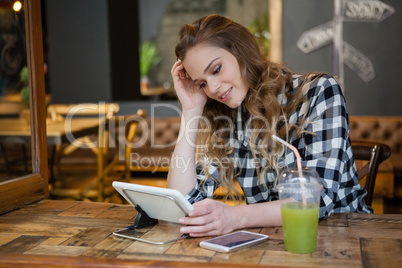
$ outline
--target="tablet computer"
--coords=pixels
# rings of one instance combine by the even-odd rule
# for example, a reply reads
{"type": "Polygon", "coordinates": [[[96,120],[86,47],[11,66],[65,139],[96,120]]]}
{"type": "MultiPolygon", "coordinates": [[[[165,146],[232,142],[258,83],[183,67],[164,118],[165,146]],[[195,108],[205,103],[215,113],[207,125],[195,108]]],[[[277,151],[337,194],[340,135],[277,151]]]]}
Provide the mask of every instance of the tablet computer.
{"type": "Polygon", "coordinates": [[[187,216],[189,212],[194,208],[183,195],[178,191],[174,189],[155,187],[115,181],[111,184],[133,207],[140,206],[143,211],[145,211],[148,216],[155,219],[178,223],[179,218],[187,216]]]}

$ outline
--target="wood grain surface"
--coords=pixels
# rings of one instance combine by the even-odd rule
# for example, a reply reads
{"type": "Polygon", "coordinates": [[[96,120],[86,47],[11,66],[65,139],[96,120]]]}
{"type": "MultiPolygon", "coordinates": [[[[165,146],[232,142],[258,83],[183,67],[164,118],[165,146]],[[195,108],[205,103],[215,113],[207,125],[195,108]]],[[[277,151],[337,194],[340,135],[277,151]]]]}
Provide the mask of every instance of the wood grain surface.
{"type": "MultiPolygon", "coordinates": [[[[128,205],[71,201],[42,200],[36,203],[0,216],[0,267],[163,267],[337,267],[400,267],[402,260],[402,215],[376,214],[335,214],[320,223],[317,250],[310,254],[298,254],[287,252],[284,248],[282,227],[248,229],[254,232],[261,232],[270,236],[269,240],[251,247],[228,254],[207,250],[199,247],[199,242],[207,238],[196,238],[184,239],[163,245],[153,245],[133,240],[115,237],[112,233],[132,224],[136,213],[135,209],[128,205]]],[[[133,231],[134,236],[156,241],[167,240],[180,236],[179,225],[160,221],[158,225],[133,231]]]]}

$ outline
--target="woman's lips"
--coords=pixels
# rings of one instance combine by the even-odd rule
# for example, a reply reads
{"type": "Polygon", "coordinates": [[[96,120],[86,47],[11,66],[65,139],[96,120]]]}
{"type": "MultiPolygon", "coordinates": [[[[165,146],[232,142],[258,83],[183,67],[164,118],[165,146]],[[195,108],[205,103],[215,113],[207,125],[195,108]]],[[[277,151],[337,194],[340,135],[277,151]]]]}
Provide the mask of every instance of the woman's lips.
{"type": "Polygon", "coordinates": [[[224,102],[229,99],[230,96],[232,91],[232,86],[231,88],[222,94],[219,98],[224,102]]]}

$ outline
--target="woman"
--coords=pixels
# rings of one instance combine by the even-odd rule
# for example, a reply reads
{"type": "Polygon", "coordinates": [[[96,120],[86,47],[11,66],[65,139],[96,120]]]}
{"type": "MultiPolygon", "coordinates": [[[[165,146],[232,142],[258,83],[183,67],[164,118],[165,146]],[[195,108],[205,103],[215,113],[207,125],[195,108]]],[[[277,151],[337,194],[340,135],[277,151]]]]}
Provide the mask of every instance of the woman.
{"type": "Polygon", "coordinates": [[[321,197],[320,219],[326,218],[333,212],[373,212],[362,200],[366,193],[358,182],[348,133],[349,125],[345,102],[338,84],[333,77],[322,74],[296,75],[283,67],[266,60],[261,54],[253,35],[244,27],[223,16],[211,15],[199,19],[190,25],[184,25],[179,32],[179,41],[175,50],[178,60],[173,66],[171,71],[176,92],[182,107],[181,131],[174,152],[168,176],[168,187],[180,190],[194,206],[188,217],[179,220],[187,226],[181,228],[181,232],[196,236],[220,235],[240,228],[275,226],[281,225],[280,203],[274,190],[277,175],[285,167],[295,167],[295,155],[271,138],[274,134],[286,140],[297,148],[300,153],[303,166],[317,169],[324,186],[324,192],[321,197]],[[237,198],[244,194],[247,205],[230,206],[212,199],[215,189],[220,186],[226,189],[227,197],[237,198]],[[186,169],[176,164],[181,161],[189,164],[186,169]],[[236,180],[242,188],[242,195],[235,186],[236,180]]]}

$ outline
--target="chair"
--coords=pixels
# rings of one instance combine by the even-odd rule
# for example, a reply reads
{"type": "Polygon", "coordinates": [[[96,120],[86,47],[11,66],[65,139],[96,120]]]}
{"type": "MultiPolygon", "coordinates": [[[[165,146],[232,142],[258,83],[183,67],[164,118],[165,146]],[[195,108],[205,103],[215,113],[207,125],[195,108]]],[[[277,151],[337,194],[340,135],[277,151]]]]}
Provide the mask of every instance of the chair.
{"type": "Polygon", "coordinates": [[[352,148],[355,160],[359,160],[368,161],[368,163],[358,170],[358,177],[359,181],[366,177],[366,181],[364,186],[367,192],[367,196],[365,198],[365,203],[371,206],[372,204],[375,183],[379,165],[385,160],[389,158],[391,154],[390,148],[386,145],[378,142],[364,141],[352,141],[352,148]]]}
{"type": "MultiPolygon", "coordinates": [[[[119,105],[115,103],[101,103],[97,104],[93,103],[84,103],[82,104],[72,104],[68,105],[60,104],[53,104],[48,106],[48,112],[49,116],[53,121],[62,120],[68,115],[73,116],[104,116],[108,119],[119,111],[119,105]]],[[[87,137],[82,137],[75,142],[71,144],[63,150],[63,154],[68,155],[79,147],[76,145],[81,143],[93,145],[93,142],[87,137]]],[[[90,146],[96,154],[96,147],[90,146]]]]}
{"type": "Polygon", "coordinates": [[[107,125],[108,131],[104,133],[110,134],[100,138],[102,152],[98,156],[99,165],[98,174],[99,181],[98,182],[97,188],[101,196],[102,201],[106,202],[110,201],[110,196],[117,193],[115,189],[112,186],[111,181],[107,181],[107,178],[110,173],[115,170],[119,170],[118,166],[123,167],[123,175],[121,179],[124,180],[129,181],[130,177],[130,171],[129,167],[126,163],[129,161],[131,149],[133,147],[134,139],[138,129],[138,125],[145,122],[146,112],[141,109],[139,109],[136,114],[132,115],[116,116],[110,118],[107,125]],[[114,147],[117,149],[113,158],[109,160],[107,158],[109,150],[114,147]]]}
{"type": "MultiPolygon", "coordinates": [[[[62,121],[69,117],[104,117],[105,119],[109,119],[119,111],[119,105],[115,103],[84,103],[80,104],[50,104],[47,109],[48,113],[48,120],[57,121],[62,121]]],[[[57,146],[53,147],[53,152],[51,153],[50,164],[50,184],[54,183],[55,173],[60,174],[62,157],[64,159],[75,151],[82,147],[83,144],[93,152],[98,158],[94,159],[99,159],[101,152],[96,144],[98,142],[107,134],[103,133],[108,130],[99,128],[98,136],[95,140],[93,137],[87,136],[78,138],[71,143],[61,146],[57,146]]],[[[89,188],[83,191],[60,189],[55,189],[52,184],[51,195],[56,196],[67,197],[77,199],[82,199],[95,198],[100,194],[96,191],[90,191],[89,188]]]]}
{"type": "MultiPolygon", "coordinates": [[[[105,116],[106,118],[110,118],[119,111],[119,105],[115,103],[84,103],[82,104],[52,104],[48,106],[48,116],[51,120],[56,121],[63,120],[67,116],[78,116],[82,117],[97,116],[105,116]]],[[[59,146],[54,147],[55,152],[53,152],[54,156],[52,158],[53,162],[56,166],[57,173],[61,172],[60,171],[60,162],[62,157],[69,155],[76,150],[83,144],[87,145],[95,154],[98,154],[98,148],[94,144],[96,143],[88,136],[78,138],[73,143],[66,145],[63,149],[59,146]]],[[[52,167],[51,172],[54,173],[53,167],[52,167]]]]}
{"type": "Polygon", "coordinates": [[[52,120],[59,120],[69,114],[89,116],[93,116],[104,115],[107,117],[111,117],[118,112],[120,107],[117,103],[82,103],[80,104],[50,104],[47,110],[49,115],[52,120]]]}

